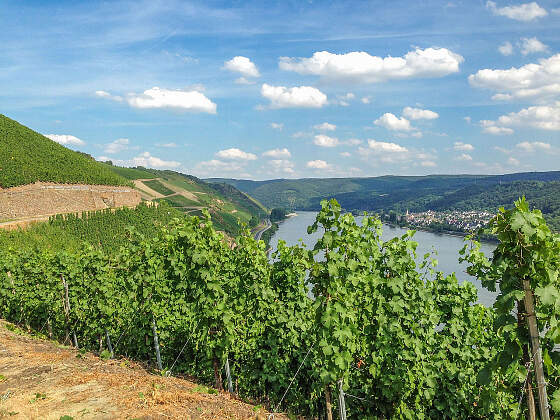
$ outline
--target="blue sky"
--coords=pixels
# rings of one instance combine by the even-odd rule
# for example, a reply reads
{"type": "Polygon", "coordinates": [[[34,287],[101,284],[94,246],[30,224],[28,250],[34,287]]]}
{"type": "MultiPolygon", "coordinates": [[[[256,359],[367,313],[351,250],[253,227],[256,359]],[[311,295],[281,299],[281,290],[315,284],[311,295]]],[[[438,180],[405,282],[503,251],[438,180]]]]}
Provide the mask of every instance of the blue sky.
{"type": "Polygon", "coordinates": [[[0,7],[0,112],[73,149],[126,166],[138,165],[173,169],[203,177],[220,176],[251,179],[429,174],[434,173],[497,173],[560,169],[560,2],[460,1],[266,1],[198,2],[153,0],[123,2],[3,1],[0,7]]]}

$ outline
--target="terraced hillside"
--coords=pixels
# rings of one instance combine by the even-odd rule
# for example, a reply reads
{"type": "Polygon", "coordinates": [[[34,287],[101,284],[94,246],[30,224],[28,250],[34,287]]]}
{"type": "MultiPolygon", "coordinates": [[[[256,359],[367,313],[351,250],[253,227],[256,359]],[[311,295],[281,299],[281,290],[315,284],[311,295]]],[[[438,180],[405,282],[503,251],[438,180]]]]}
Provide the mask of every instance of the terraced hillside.
{"type": "Polygon", "coordinates": [[[120,185],[130,185],[129,181],[83,153],[72,151],[61,145],[5,116],[0,114],[0,188],[7,188],[34,183],[39,181],[69,184],[120,185]]]}
{"type": "Polygon", "coordinates": [[[267,214],[266,208],[256,200],[232,186],[227,184],[209,184],[193,176],[167,170],[157,170],[140,167],[134,168],[125,168],[103,164],[115,173],[131,181],[139,192],[144,200],[155,201],[164,201],[174,208],[190,215],[200,215],[203,208],[207,208],[212,216],[214,222],[218,228],[232,234],[236,234],[239,230],[239,222],[245,223],[250,227],[255,227],[267,214]]]}

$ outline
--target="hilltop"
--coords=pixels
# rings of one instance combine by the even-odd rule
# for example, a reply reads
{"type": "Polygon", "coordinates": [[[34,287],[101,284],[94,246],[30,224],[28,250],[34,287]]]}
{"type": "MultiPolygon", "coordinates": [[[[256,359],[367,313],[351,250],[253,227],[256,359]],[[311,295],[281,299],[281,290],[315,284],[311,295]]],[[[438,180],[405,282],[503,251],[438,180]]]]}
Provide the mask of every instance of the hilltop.
{"type": "Polygon", "coordinates": [[[126,185],[131,185],[130,181],[117,174],[95,160],[88,155],[70,150],[63,146],[5,116],[0,114],[0,137],[1,141],[0,154],[0,188],[6,188],[30,184],[40,181],[67,184],[111,185],[115,186],[126,185]]]}

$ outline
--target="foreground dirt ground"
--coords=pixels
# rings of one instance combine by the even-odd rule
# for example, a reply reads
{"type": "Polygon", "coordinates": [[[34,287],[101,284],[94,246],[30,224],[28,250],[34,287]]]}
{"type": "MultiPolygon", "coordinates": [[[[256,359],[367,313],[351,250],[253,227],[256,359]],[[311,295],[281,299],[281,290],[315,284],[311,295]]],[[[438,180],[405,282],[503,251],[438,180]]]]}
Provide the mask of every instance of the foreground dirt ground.
{"type": "MultiPolygon", "coordinates": [[[[190,419],[267,419],[267,414],[263,410],[235,399],[226,393],[217,394],[205,387],[183,379],[162,377],[150,374],[141,365],[125,359],[113,360],[103,360],[89,353],[81,354],[76,350],[23,334],[9,324],[0,320],[0,418],[25,419],[190,419]]],[[[275,419],[287,419],[287,417],[276,415],[275,419]]]]}

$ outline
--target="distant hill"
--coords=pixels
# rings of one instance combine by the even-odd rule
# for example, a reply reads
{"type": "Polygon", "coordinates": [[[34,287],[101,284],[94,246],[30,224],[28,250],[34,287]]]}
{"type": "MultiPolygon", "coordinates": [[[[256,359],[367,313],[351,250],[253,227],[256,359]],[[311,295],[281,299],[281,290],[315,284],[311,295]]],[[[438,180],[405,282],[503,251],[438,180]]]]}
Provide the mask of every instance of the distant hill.
{"type": "Polygon", "coordinates": [[[130,185],[129,181],[97,162],[87,155],[70,150],[63,146],[3,115],[0,114],[0,187],[5,188],[29,184],[39,181],[61,183],[107,185],[130,185]]]}
{"type": "Polygon", "coordinates": [[[254,227],[267,216],[268,210],[261,203],[231,185],[223,183],[211,184],[205,182],[196,177],[169,170],[157,170],[140,167],[132,168],[125,168],[102,163],[111,171],[133,182],[134,186],[140,193],[143,199],[153,201],[164,201],[174,208],[190,215],[200,215],[203,208],[207,208],[212,216],[212,220],[219,230],[223,230],[231,234],[239,233],[239,222],[245,223],[250,227],[254,227]]]}
{"type": "Polygon", "coordinates": [[[339,178],[254,181],[216,178],[206,180],[212,182],[228,183],[251,195],[268,207],[282,207],[298,210],[318,210],[322,199],[335,198],[346,210],[387,211],[393,210],[398,212],[436,210],[470,209],[495,211],[501,206],[509,207],[520,195],[525,195],[533,206],[541,209],[547,219],[556,229],[560,229],[560,170],[547,172],[533,172],[498,175],[440,175],[418,176],[386,176],[366,178],[339,178]]]}

